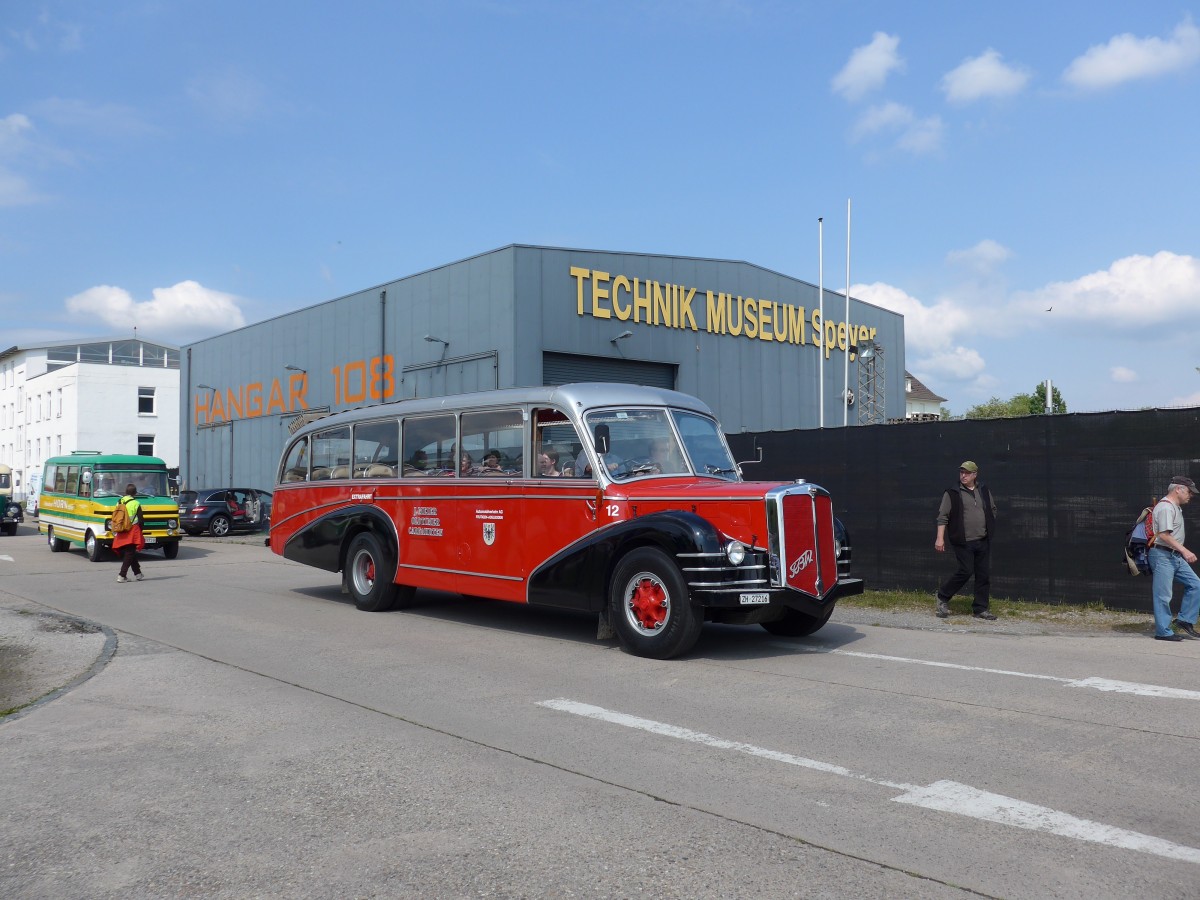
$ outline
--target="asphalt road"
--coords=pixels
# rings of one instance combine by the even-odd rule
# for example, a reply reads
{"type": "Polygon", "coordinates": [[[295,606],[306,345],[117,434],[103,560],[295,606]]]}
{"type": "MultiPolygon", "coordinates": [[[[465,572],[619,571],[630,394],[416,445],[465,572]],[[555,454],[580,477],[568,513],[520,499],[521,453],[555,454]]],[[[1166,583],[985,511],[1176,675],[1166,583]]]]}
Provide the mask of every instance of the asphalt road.
{"type": "MultiPolygon", "coordinates": [[[[0,622],[52,610],[109,627],[117,640],[109,661],[71,690],[0,723],[0,894],[16,897],[634,897],[930,897],[971,894],[1007,897],[1194,897],[1200,894],[1200,804],[1194,784],[1200,737],[1200,642],[1161,643],[1139,636],[1016,636],[966,628],[922,631],[834,621],[813,638],[781,640],[757,628],[708,626],[693,653],[666,663],[637,659],[594,639],[594,620],[429,592],[409,611],[361,614],[340,594],[335,576],[280,560],[252,541],[189,540],[175,562],[144,554],[145,582],[117,584],[115,559],[93,564],[79,551],[53,555],[28,528],[0,543],[0,622]]],[[[89,637],[96,658],[105,645],[103,632],[89,637]]]]}

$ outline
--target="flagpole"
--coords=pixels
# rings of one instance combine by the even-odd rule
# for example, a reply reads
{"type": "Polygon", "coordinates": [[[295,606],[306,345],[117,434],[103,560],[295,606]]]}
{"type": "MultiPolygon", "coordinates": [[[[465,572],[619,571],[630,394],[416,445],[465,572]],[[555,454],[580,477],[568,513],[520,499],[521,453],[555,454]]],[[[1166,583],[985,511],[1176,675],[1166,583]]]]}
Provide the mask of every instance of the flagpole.
{"type": "MultiPolygon", "coordinates": [[[[823,278],[823,217],[818,217],[819,245],[819,303],[821,328],[824,329],[824,301],[823,278]]],[[[818,357],[819,381],[818,396],[819,418],[819,427],[824,428],[824,412],[825,408],[824,403],[824,349],[823,340],[818,357]]]]}
{"type": "Polygon", "coordinates": [[[848,197],[847,205],[846,271],[845,318],[845,325],[847,332],[847,347],[844,354],[844,381],[843,404],[844,413],[843,422],[844,426],[848,425],[849,395],[849,360],[850,342],[849,338],[850,320],[850,254],[851,244],[850,240],[851,230],[851,201],[848,197]]]}

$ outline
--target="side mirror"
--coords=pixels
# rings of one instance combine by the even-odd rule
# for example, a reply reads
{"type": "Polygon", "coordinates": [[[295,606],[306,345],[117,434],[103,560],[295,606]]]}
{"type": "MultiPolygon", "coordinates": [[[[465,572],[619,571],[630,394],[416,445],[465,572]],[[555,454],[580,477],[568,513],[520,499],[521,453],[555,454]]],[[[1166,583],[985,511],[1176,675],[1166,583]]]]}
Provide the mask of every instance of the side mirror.
{"type": "Polygon", "coordinates": [[[610,434],[609,427],[605,424],[597,424],[594,429],[594,444],[598,453],[605,454],[610,453],[610,434]]]}

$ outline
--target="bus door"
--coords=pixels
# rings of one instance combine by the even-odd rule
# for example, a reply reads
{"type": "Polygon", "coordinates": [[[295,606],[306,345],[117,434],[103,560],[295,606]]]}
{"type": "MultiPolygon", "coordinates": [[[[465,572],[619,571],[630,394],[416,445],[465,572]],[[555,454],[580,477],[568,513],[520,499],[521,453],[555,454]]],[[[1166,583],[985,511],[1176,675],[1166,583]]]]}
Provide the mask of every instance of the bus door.
{"type": "Polygon", "coordinates": [[[597,480],[579,465],[583,445],[573,423],[560,411],[555,409],[534,409],[532,416],[533,479],[528,495],[524,525],[529,572],[562,549],[596,529],[597,480]]]}
{"type": "Polygon", "coordinates": [[[520,408],[461,413],[460,420],[460,459],[455,481],[458,496],[455,532],[459,593],[522,601],[525,597],[525,580],[528,570],[523,528],[524,494],[528,484],[525,478],[529,465],[525,450],[525,414],[520,408]]]}
{"type": "Polygon", "coordinates": [[[396,581],[401,584],[415,584],[439,590],[457,592],[459,564],[456,551],[455,526],[458,500],[456,482],[458,464],[456,418],[454,413],[405,418],[402,427],[402,462],[399,498],[390,511],[399,536],[400,552],[396,581]]]}

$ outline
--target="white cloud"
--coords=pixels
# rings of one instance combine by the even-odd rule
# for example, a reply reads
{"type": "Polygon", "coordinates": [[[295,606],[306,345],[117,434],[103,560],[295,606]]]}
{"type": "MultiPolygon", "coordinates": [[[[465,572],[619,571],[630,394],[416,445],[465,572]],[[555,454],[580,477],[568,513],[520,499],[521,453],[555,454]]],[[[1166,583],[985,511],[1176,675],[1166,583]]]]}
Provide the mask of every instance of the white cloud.
{"type": "Polygon", "coordinates": [[[10,207],[38,202],[41,198],[26,178],[12,168],[11,163],[37,156],[35,144],[30,138],[35,129],[29,118],[22,113],[13,113],[0,120],[0,207],[10,207]]]}
{"type": "Polygon", "coordinates": [[[979,56],[968,59],[943,77],[941,86],[949,103],[965,104],[989,97],[1006,97],[1021,92],[1032,77],[1027,70],[1005,64],[1000,53],[991,48],[979,56]]]}
{"type": "Polygon", "coordinates": [[[873,106],[864,111],[852,129],[851,136],[853,142],[880,132],[893,132],[906,128],[911,125],[915,118],[913,111],[908,107],[893,101],[884,104],[873,106]]]}
{"type": "Polygon", "coordinates": [[[876,31],[870,44],[856,48],[843,68],[831,81],[832,90],[852,102],[859,100],[868,93],[883,86],[891,72],[903,70],[905,62],[897,53],[900,38],[876,31]]]}
{"type": "Polygon", "coordinates": [[[235,296],[206,288],[194,281],[187,280],[168,288],[156,288],[150,301],[138,302],[124,289],[106,285],[93,287],[68,299],[66,305],[68,311],[97,318],[108,326],[126,334],[135,326],[147,336],[178,342],[182,340],[226,331],[243,326],[245,321],[235,296]]]}
{"type": "Polygon", "coordinates": [[[943,300],[933,305],[928,305],[897,287],[885,283],[878,282],[870,284],[858,284],[851,287],[851,296],[901,314],[905,319],[906,346],[920,353],[928,353],[949,347],[958,334],[969,329],[971,325],[971,318],[967,312],[949,300],[943,300]]]}
{"type": "Polygon", "coordinates": [[[1138,381],[1139,377],[1136,372],[1126,367],[1120,366],[1115,366],[1110,369],[1111,380],[1118,383],[1130,383],[1138,381]]]}
{"type": "Polygon", "coordinates": [[[982,375],[986,365],[981,355],[974,349],[961,346],[955,346],[917,357],[912,366],[937,378],[961,382],[970,382],[982,375]]]}
{"type": "Polygon", "coordinates": [[[0,208],[26,205],[39,202],[42,198],[26,179],[0,165],[0,208]]]}
{"type": "Polygon", "coordinates": [[[1136,255],[1117,260],[1106,270],[1088,274],[1072,281],[1053,283],[1037,290],[1016,295],[1014,301],[1016,307],[1027,312],[1042,312],[1052,307],[1053,324],[1061,325],[1063,319],[1092,324],[1107,330],[1117,328],[1125,330],[1151,328],[1174,322],[1187,323],[1194,329],[1198,322],[1196,311],[1200,308],[1200,258],[1161,251],[1152,256],[1136,255]]]}
{"type": "Polygon", "coordinates": [[[1168,400],[1164,405],[1169,407],[1180,406],[1185,407],[1200,406],[1200,390],[1191,394],[1174,397],[1168,400]]]}
{"type": "Polygon", "coordinates": [[[139,113],[131,107],[110,103],[93,105],[81,100],[65,99],[55,97],[39,102],[34,108],[39,118],[58,126],[104,136],[138,136],[153,133],[156,129],[144,121],[139,113]]]}
{"type": "Polygon", "coordinates": [[[187,86],[188,96],[214,118],[225,121],[240,122],[251,121],[265,109],[267,102],[267,90],[258,80],[234,67],[228,67],[221,71],[209,73],[192,79],[187,86]]]}
{"type": "Polygon", "coordinates": [[[1113,37],[1107,44],[1093,46],[1070,63],[1063,75],[1064,82],[1082,89],[1101,89],[1137,79],[1151,78],[1186,69],[1200,61],[1200,30],[1186,17],[1174,30],[1168,40],[1155,37],[1139,38],[1127,33],[1113,37]]]}
{"type": "Polygon", "coordinates": [[[964,250],[951,251],[946,258],[948,263],[965,267],[984,274],[989,273],[1012,256],[1012,251],[992,239],[984,239],[972,247],[964,250]]]}
{"type": "Polygon", "coordinates": [[[895,135],[895,147],[919,155],[935,151],[940,148],[944,129],[940,118],[935,116],[919,120],[911,108],[895,102],[889,102],[871,107],[864,111],[851,130],[850,139],[854,144],[868,137],[883,135],[895,135]]]}
{"type": "Polygon", "coordinates": [[[923,155],[935,152],[941,148],[944,129],[941,117],[933,116],[914,122],[897,140],[897,146],[901,149],[917,155],[923,155]]]}

